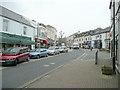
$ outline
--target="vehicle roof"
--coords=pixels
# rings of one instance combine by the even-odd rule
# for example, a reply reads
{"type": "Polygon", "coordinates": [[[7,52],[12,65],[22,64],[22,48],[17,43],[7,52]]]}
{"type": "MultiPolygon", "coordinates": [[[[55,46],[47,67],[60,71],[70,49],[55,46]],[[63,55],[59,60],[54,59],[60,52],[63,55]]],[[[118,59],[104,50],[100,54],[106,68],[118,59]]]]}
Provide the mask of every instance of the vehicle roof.
{"type": "Polygon", "coordinates": [[[26,47],[8,47],[11,48],[20,48],[18,49],[28,48],[26,47]]]}

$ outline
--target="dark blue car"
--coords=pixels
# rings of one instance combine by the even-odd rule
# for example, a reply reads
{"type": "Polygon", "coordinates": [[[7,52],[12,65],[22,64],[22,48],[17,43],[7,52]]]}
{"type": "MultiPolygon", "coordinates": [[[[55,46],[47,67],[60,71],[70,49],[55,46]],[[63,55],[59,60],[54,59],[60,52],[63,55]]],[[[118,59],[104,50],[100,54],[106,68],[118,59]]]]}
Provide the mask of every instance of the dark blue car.
{"type": "Polygon", "coordinates": [[[44,56],[47,57],[48,56],[48,52],[47,49],[35,49],[34,51],[30,52],[30,58],[37,58],[37,59],[44,56]]]}

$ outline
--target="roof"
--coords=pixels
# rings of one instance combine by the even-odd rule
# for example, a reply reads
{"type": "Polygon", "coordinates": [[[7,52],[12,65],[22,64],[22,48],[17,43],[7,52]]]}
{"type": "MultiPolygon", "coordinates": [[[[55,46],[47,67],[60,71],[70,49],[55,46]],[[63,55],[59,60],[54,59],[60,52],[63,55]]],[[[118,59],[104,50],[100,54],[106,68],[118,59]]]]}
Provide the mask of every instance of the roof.
{"type": "Polygon", "coordinates": [[[23,49],[28,47],[8,47],[11,48],[16,48],[23,49]]]}
{"type": "Polygon", "coordinates": [[[93,29],[95,30],[90,30],[85,32],[79,33],[81,34],[76,33],[74,34],[75,38],[85,36],[87,36],[92,35],[90,36],[99,34],[103,33],[110,32],[110,26],[103,29],[101,28],[93,29]]]}
{"type": "Polygon", "coordinates": [[[12,11],[2,6],[0,6],[0,16],[10,19],[16,21],[20,23],[22,23],[29,26],[33,27],[29,21],[23,16],[12,11]]]}

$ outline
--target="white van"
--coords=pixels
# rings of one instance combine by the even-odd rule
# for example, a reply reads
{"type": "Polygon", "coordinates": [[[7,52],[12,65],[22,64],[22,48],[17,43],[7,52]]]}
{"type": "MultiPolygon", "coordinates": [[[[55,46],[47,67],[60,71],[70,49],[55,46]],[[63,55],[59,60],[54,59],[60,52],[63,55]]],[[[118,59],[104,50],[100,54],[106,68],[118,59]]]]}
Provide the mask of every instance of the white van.
{"type": "Polygon", "coordinates": [[[77,43],[73,43],[73,49],[79,49],[79,44],[77,43]]]}

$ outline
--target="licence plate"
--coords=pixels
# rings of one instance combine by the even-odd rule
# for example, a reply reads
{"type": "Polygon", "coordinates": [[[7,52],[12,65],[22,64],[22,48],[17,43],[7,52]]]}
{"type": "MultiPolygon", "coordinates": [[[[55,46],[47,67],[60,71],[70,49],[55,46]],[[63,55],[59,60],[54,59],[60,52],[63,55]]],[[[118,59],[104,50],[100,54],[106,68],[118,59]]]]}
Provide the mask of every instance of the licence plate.
{"type": "Polygon", "coordinates": [[[6,61],[0,60],[0,62],[4,62],[6,61]]]}

